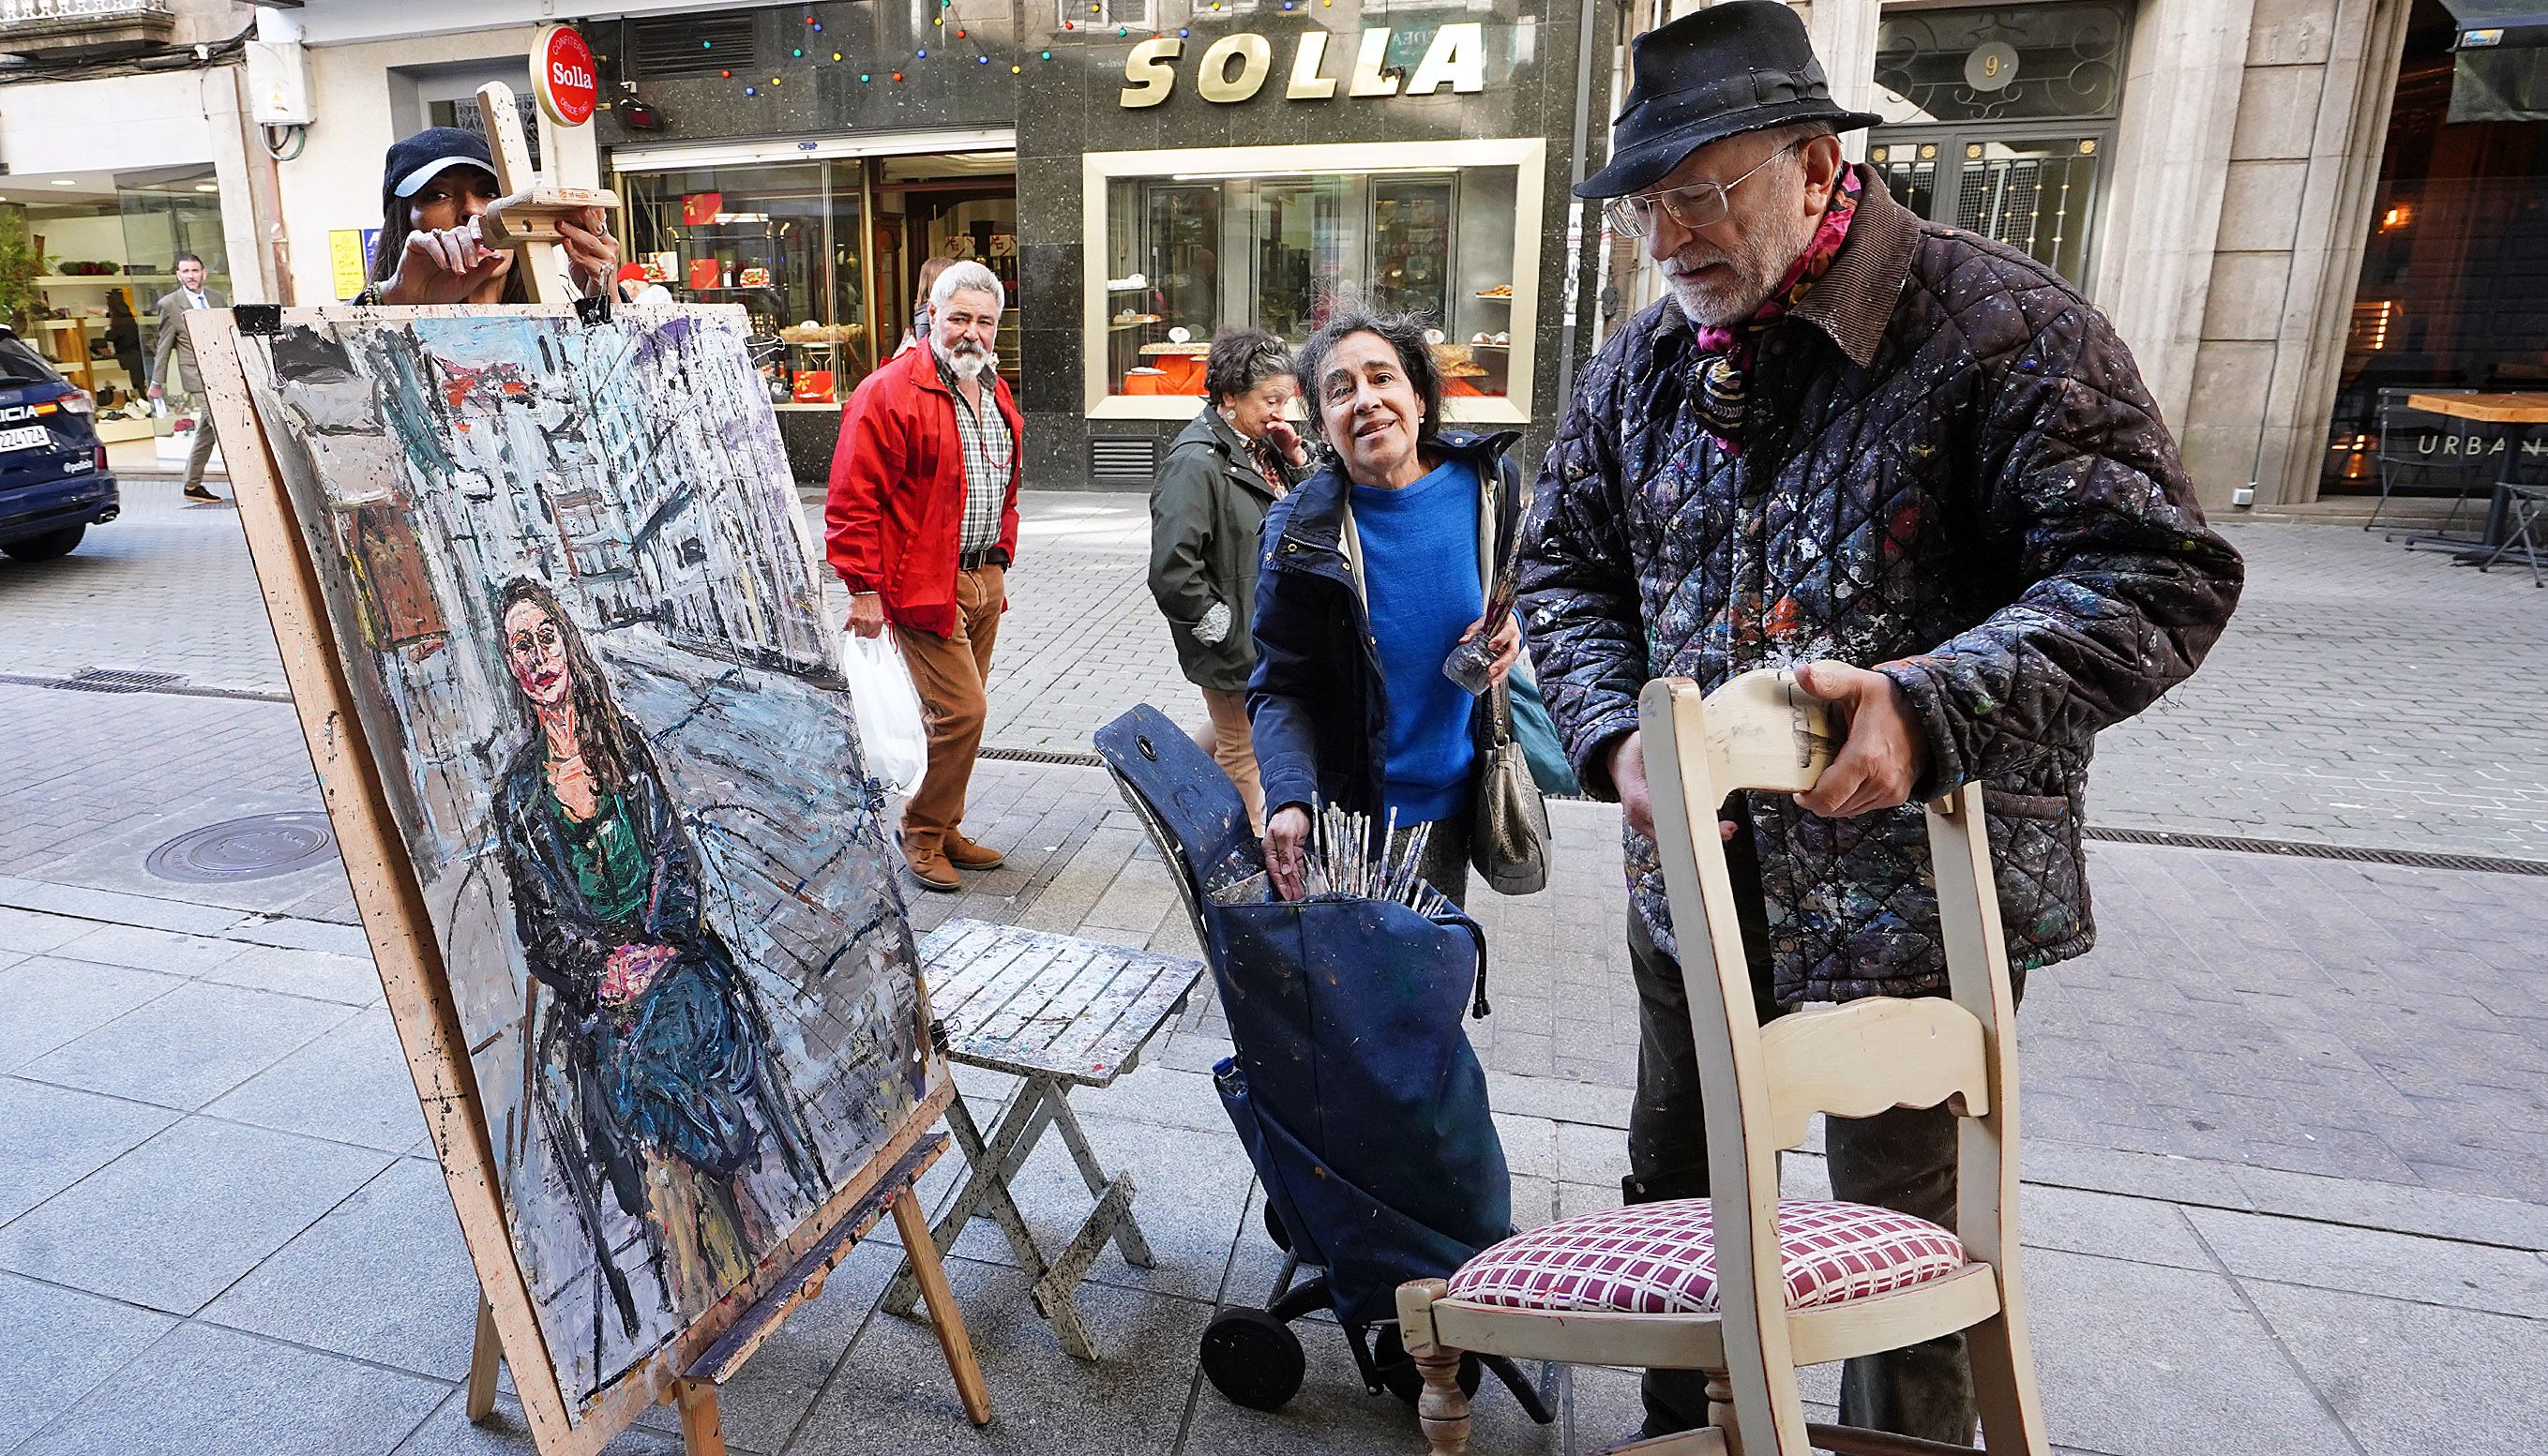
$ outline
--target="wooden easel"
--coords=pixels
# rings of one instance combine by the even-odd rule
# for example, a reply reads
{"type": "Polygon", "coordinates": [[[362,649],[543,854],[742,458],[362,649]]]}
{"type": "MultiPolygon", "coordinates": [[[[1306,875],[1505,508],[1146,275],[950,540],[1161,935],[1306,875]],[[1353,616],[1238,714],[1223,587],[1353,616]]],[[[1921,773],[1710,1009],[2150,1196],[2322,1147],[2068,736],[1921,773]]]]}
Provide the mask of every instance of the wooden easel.
{"type": "MultiPolygon", "coordinates": [[[[588,208],[615,209],[620,203],[614,192],[601,190],[545,186],[532,168],[513,91],[501,82],[480,86],[477,96],[490,136],[500,196],[480,219],[481,239],[491,248],[515,247],[517,268],[527,267],[526,294],[532,304],[562,304],[559,222],[580,219],[588,208]]],[[[612,283],[604,279],[603,295],[608,298],[612,283]]]]}
{"type": "MultiPolygon", "coordinates": [[[[948,1141],[928,1132],[945,1113],[955,1085],[935,1053],[928,1092],[862,1170],[765,1256],[746,1282],[653,1353],[587,1400],[573,1404],[557,1379],[534,1300],[506,1224],[499,1158],[420,881],[400,831],[322,593],[312,538],[322,526],[300,518],[254,406],[239,353],[242,309],[194,312],[187,318],[208,403],[220,421],[240,515],[296,706],[418,1098],[483,1293],[465,1404],[473,1420],[493,1411],[498,1363],[508,1359],[535,1447],[544,1456],[592,1456],[656,1403],[679,1406],[687,1456],[723,1456],[716,1388],[734,1375],[799,1304],[818,1295],[831,1271],[888,1211],[919,1267],[924,1298],[967,1415],[978,1425],[990,1419],[989,1397],[914,1187],[948,1141]]],[[[531,183],[519,123],[506,87],[484,88],[510,227],[553,206],[551,217],[595,204],[586,192],[561,203],[531,183]]],[[[558,290],[554,242],[526,241],[533,297],[547,299],[558,290]]],[[[451,309],[364,310],[373,320],[449,317],[451,309]]],[[[552,302],[504,312],[551,318],[567,313],[552,302]]],[[[278,311],[254,310],[266,331],[281,322],[278,311]]],[[[924,984],[918,988],[921,1024],[930,1020],[924,984]]],[[[327,309],[303,317],[354,317],[327,309]]]]}

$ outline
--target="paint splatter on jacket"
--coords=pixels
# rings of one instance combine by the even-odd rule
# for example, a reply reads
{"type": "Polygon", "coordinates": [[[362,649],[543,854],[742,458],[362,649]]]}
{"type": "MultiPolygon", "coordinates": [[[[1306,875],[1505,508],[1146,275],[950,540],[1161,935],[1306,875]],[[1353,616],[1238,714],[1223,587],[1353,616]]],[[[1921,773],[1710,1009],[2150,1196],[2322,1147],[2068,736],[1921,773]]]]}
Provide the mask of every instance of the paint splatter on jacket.
{"type": "MultiPolygon", "coordinates": [[[[1780,1003],[1935,993],[1946,984],[1920,801],[1981,780],[2010,954],[2020,972],[2085,952],[2094,940],[2079,835],[2093,734],[2142,709],[2196,668],[2233,610],[2244,577],[2238,554],[2205,524],[2175,446],[2128,351],[2104,318],[2052,272],[2016,250],[1916,218],[1862,167],[1865,195],[1844,249],[1812,293],[1765,334],[1751,378],[1746,449],[1734,455],[1706,436],[1686,408],[1693,330],[1668,298],[1609,339],[1581,382],[1546,462],[1524,535],[1520,600],[1540,684],[1582,782],[1609,797],[1609,749],[1637,724],[1637,692],[1652,677],[1686,676],[1711,688],[1744,670],[1829,659],[1879,669],[1899,683],[1930,742],[1930,771],[1911,806],[1838,822],[1802,812],[1788,795],[1746,795],[1768,920],[1767,966],[1780,1003]]],[[[1676,949],[1653,844],[1627,835],[1632,904],[1665,951],[1676,949]]]]}

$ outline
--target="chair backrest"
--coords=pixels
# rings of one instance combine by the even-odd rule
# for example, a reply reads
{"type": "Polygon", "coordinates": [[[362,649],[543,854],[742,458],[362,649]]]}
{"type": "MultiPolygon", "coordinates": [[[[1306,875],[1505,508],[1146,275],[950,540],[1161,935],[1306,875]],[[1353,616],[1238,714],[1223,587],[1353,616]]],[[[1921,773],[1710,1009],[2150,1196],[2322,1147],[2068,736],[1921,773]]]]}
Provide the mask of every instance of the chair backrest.
{"type": "MultiPolygon", "coordinates": [[[[1715,808],[1734,789],[1799,792],[1812,786],[1844,741],[1837,714],[1780,670],[1746,673],[1704,696],[1690,680],[1657,680],[1642,693],[1641,724],[1657,835],[1697,1046],[1710,1155],[1721,1310],[1760,1307],[1752,1292],[1770,1291],[1769,1310],[1784,1306],[1775,1220],[1777,1152],[1804,1142],[1814,1113],[1865,1117],[1899,1106],[1949,1106],[1960,1115],[1957,1230],[1972,1258],[1993,1263],[2015,1244],[2017,1163],[2014,1007],[1978,783],[1926,808],[1952,994],[1947,998],[1872,998],[1787,1014],[1764,1029],[1758,1020],[1715,808]]],[[[1784,1329],[1758,1331],[1783,1353],[1784,1329]]]]}
{"type": "Polygon", "coordinates": [[[2495,462],[2488,453],[2494,442],[2485,426],[2414,407],[2407,403],[2415,395],[2461,395],[2478,393],[2466,388],[2381,388],[2377,393],[2379,438],[2376,459],[2385,467],[2422,471],[2424,485],[2450,484],[2455,477],[2484,475],[2491,480],[2495,462]],[[2472,444],[2480,448],[2463,454],[2463,446],[2472,444]]]}

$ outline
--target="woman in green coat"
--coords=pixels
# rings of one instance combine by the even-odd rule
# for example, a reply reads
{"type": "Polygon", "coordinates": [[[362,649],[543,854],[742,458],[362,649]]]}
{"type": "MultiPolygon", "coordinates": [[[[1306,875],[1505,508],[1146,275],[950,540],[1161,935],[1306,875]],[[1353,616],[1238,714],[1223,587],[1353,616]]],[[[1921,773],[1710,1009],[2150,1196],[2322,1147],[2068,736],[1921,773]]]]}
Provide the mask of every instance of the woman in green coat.
{"type": "Polygon", "coordinates": [[[1207,406],[1177,437],[1157,472],[1151,499],[1153,528],[1148,585],[1167,620],[1184,675],[1201,688],[1210,723],[1194,735],[1237,785],[1256,832],[1263,833],[1263,804],[1246,709],[1246,689],[1253,663],[1251,619],[1255,592],[1259,529],[1270,507],[1307,469],[1308,450],[1284,414],[1299,393],[1290,353],[1278,337],[1259,329],[1233,327],[1216,333],[1205,367],[1207,406]]]}

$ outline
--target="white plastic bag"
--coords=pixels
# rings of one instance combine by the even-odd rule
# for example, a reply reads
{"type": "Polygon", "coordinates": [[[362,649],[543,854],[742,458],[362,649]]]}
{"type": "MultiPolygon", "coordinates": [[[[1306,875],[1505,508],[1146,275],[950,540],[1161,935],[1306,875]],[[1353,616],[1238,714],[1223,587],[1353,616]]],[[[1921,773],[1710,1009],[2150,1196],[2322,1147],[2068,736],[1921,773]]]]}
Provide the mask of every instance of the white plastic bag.
{"type": "Polygon", "coordinates": [[[917,790],[928,765],[928,738],[919,698],[906,664],[890,631],[870,638],[845,632],[841,667],[850,690],[860,743],[870,774],[885,791],[907,797],[917,790]]]}

